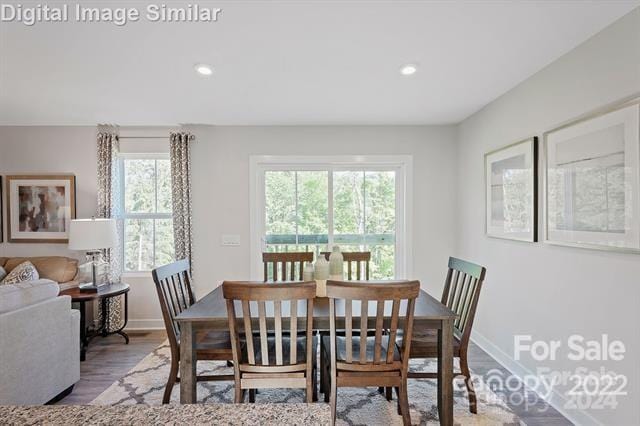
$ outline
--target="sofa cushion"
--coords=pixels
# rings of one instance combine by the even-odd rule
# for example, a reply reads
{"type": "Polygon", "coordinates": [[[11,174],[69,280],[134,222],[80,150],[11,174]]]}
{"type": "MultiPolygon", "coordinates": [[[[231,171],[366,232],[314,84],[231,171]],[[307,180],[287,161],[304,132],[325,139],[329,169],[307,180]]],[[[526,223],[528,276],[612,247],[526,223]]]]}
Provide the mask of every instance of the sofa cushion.
{"type": "Polygon", "coordinates": [[[0,281],[2,281],[5,277],[7,274],[6,270],[1,266],[0,267],[0,281]]]}
{"type": "Polygon", "coordinates": [[[12,311],[41,302],[45,300],[57,297],[59,293],[59,288],[58,284],[51,280],[43,279],[33,281],[0,286],[0,314],[12,311]]]}
{"type": "Polygon", "coordinates": [[[8,275],[4,278],[0,284],[4,285],[9,284],[14,284],[38,280],[40,278],[37,270],[33,264],[29,261],[25,261],[16,267],[11,270],[8,275]]]}
{"type": "Polygon", "coordinates": [[[59,283],[65,283],[74,279],[77,273],[78,267],[78,260],[66,257],[58,256],[44,256],[42,257],[23,257],[7,258],[4,267],[8,273],[10,272],[21,263],[25,261],[30,261],[36,268],[39,274],[40,278],[49,279],[59,283]]]}

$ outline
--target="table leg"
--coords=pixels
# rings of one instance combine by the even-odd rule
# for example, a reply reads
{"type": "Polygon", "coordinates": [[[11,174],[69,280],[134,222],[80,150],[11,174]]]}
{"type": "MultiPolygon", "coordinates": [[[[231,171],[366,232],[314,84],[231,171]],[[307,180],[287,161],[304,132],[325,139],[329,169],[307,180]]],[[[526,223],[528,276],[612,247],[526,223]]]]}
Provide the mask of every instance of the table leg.
{"type": "Polygon", "coordinates": [[[438,408],[440,424],[448,426],[453,425],[453,320],[442,320],[442,325],[438,332],[438,408]]]}
{"type": "Polygon", "coordinates": [[[85,303],[86,302],[82,301],[78,303],[80,314],[80,360],[85,362],[86,356],[86,352],[88,344],[87,330],[86,319],[86,308],[85,303]]]}
{"type": "Polygon", "coordinates": [[[117,330],[113,333],[121,335],[125,340],[125,344],[129,344],[129,337],[127,333],[123,331],[126,326],[128,322],[128,292],[124,294],[124,322],[120,329],[117,330]]]}
{"type": "Polygon", "coordinates": [[[197,399],[196,388],[196,363],[197,361],[195,347],[195,334],[192,323],[186,321],[181,323],[180,344],[180,404],[189,404],[196,403],[197,399]]]}
{"type": "Polygon", "coordinates": [[[107,300],[109,298],[105,297],[101,299],[101,311],[102,315],[101,322],[101,334],[103,338],[107,336],[108,334],[109,309],[109,304],[107,300]]]}

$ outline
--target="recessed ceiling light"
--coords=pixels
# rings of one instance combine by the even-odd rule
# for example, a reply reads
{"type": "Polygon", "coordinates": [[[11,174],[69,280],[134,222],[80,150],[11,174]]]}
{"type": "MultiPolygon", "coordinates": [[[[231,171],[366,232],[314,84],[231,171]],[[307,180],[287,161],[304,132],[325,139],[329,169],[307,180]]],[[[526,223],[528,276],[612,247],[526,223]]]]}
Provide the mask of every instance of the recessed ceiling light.
{"type": "Polygon", "coordinates": [[[200,74],[204,76],[208,76],[212,75],[213,71],[213,70],[210,65],[204,64],[196,64],[194,67],[196,71],[200,74]]]}
{"type": "Polygon", "coordinates": [[[415,74],[417,71],[417,65],[415,64],[406,64],[401,67],[400,72],[402,75],[407,76],[415,74]]]}

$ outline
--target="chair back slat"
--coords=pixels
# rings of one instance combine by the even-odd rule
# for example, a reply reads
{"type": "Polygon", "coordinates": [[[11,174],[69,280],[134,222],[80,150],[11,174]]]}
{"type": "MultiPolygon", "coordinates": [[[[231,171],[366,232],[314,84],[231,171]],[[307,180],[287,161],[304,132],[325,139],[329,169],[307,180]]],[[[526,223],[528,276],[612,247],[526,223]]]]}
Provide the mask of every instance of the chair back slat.
{"type": "MultiPolygon", "coordinates": [[[[253,336],[253,332],[251,318],[251,311],[249,301],[243,299],[242,303],[244,330],[245,336],[253,336]]],[[[250,364],[255,365],[255,356],[254,349],[253,338],[249,338],[251,339],[246,339],[247,347],[248,360],[250,364]]]]}
{"type": "Polygon", "coordinates": [[[353,304],[352,300],[346,298],[345,303],[345,326],[346,348],[346,359],[348,363],[351,363],[353,359],[353,344],[352,346],[353,338],[352,328],[353,326],[353,318],[352,314],[353,304]]]}
{"type": "Polygon", "coordinates": [[[298,303],[302,301],[306,302],[305,311],[306,337],[310,351],[313,334],[313,299],[315,295],[315,282],[302,282],[273,284],[261,282],[232,282],[224,281],[223,286],[223,295],[226,300],[232,341],[239,351],[234,356],[234,362],[239,366],[261,367],[263,373],[270,368],[284,368],[288,365],[299,365],[297,348],[298,324],[298,303]],[[242,318],[236,317],[236,309],[230,309],[237,301],[242,303],[242,318]],[[287,337],[289,344],[285,343],[285,338],[283,330],[288,327],[291,338],[287,337]],[[251,305],[257,305],[257,318],[251,315],[251,305]],[[243,346],[239,344],[240,340],[246,340],[247,344],[243,346]],[[231,324],[241,324],[232,331],[231,324]],[[238,328],[243,329],[243,333],[238,332],[238,328]],[[259,330],[254,334],[254,328],[259,330]],[[289,348],[289,354],[284,350],[289,348]],[[285,308],[288,303],[289,309],[285,308]]]}
{"type": "MultiPolygon", "coordinates": [[[[298,318],[297,310],[298,300],[293,298],[290,302],[290,336],[297,336],[297,316],[298,318]]],[[[297,342],[291,340],[290,345],[290,364],[295,364],[297,359],[297,342]]]]}
{"type": "MultiPolygon", "coordinates": [[[[395,341],[397,336],[398,323],[400,303],[400,299],[393,299],[392,308],[392,314],[389,332],[389,341],[395,341]]],[[[393,359],[393,353],[388,350],[386,362],[391,363],[393,359]]]]}
{"type": "MultiPolygon", "coordinates": [[[[261,300],[258,303],[259,323],[260,343],[262,359],[262,365],[269,365],[268,338],[267,334],[266,317],[266,305],[265,301],[261,300]]],[[[248,339],[251,337],[247,336],[245,337],[248,339]]]]}
{"type": "Polygon", "coordinates": [[[449,259],[448,270],[442,297],[442,302],[458,315],[454,323],[454,331],[465,345],[469,340],[480,291],[483,282],[486,274],[486,268],[476,264],[452,257],[449,259]]]}
{"type": "MultiPolygon", "coordinates": [[[[347,273],[346,280],[350,281],[355,280],[370,280],[370,266],[371,254],[370,250],[365,252],[342,252],[344,263],[347,263],[347,273]]],[[[329,260],[331,252],[322,252],[326,259],[329,260]]]]}
{"type": "Polygon", "coordinates": [[[461,313],[460,317],[456,320],[458,328],[464,328],[465,323],[469,317],[469,313],[472,296],[475,292],[475,287],[477,286],[478,280],[474,278],[469,281],[469,288],[465,295],[464,299],[460,308],[461,313]]]}
{"type": "Polygon", "coordinates": [[[276,365],[283,365],[283,353],[282,330],[282,308],[281,301],[277,300],[274,303],[274,318],[276,342],[276,365]]]}
{"type": "Polygon", "coordinates": [[[152,275],[156,289],[168,338],[173,356],[179,359],[179,351],[180,329],[179,325],[175,318],[182,312],[190,307],[195,301],[191,287],[192,281],[190,270],[190,264],[188,259],[183,259],[167,265],[156,268],[152,271],[152,275]]]}
{"type": "Polygon", "coordinates": [[[384,319],[384,315],[385,301],[377,301],[376,323],[375,330],[374,353],[374,363],[379,364],[381,360],[382,340],[383,327],[384,319]]]}
{"type": "MultiPolygon", "coordinates": [[[[410,343],[406,341],[411,339],[412,328],[408,326],[408,321],[413,322],[413,312],[415,308],[415,299],[419,296],[420,286],[419,281],[395,282],[374,282],[336,281],[328,280],[327,285],[327,294],[330,304],[330,316],[336,316],[335,305],[336,299],[345,301],[345,363],[350,364],[370,365],[393,364],[399,362],[395,357],[396,338],[401,327],[403,334],[403,351],[400,356],[403,363],[408,360],[410,343]],[[359,337],[359,355],[355,361],[352,356],[352,329],[351,306],[353,301],[360,301],[360,320],[359,337]],[[373,354],[367,351],[370,301],[376,303],[375,335],[374,340],[373,354]],[[385,329],[385,304],[387,300],[392,301],[389,334],[385,329]],[[401,325],[399,320],[401,303],[406,307],[404,320],[401,325]],[[386,357],[382,358],[382,350],[386,339],[386,357]]],[[[335,318],[330,318],[330,337],[332,346],[336,345],[336,334],[335,318]]]]}
{"type": "Polygon", "coordinates": [[[265,282],[270,281],[276,282],[281,281],[302,281],[303,277],[304,262],[312,262],[314,258],[313,252],[262,252],[263,266],[263,279],[265,282]]]}
{"type": "Polygon", "coordinates": [[[367,346],[368,315],[368,300],[362,300],[361,303],[360,328],[360,334],[359,338],[360,342],[360,364],[366,364],[367,362],[366,352],[367,346]]]}

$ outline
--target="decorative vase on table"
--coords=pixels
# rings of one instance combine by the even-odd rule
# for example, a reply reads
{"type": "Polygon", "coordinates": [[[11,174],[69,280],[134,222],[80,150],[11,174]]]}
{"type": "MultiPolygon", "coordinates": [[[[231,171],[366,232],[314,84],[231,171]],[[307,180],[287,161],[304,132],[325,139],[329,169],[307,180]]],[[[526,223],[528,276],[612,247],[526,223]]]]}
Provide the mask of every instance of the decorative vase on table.
{"type": "Polygon", "coordinates": [[[316,283],[316,295],[319,297],[326,297],[326,281],[329,277],[329,263],[324,256],[321,254],[317,256],[317,258],[314,267],[314,276],[316,283]]]}
{"type": "Polygon", "coordinates": [[[313,281],[314,277],[314,266],[312,262],[305,262],[303,270],[303,281],[307,282],[308,281],[313,281]]]}
{"type": "Polygon", "coordinates": [[[339,247],[340,246],[335,245],[329,257],[329,279],[334,280],[343,280],[344,259],[339,247]]]}

